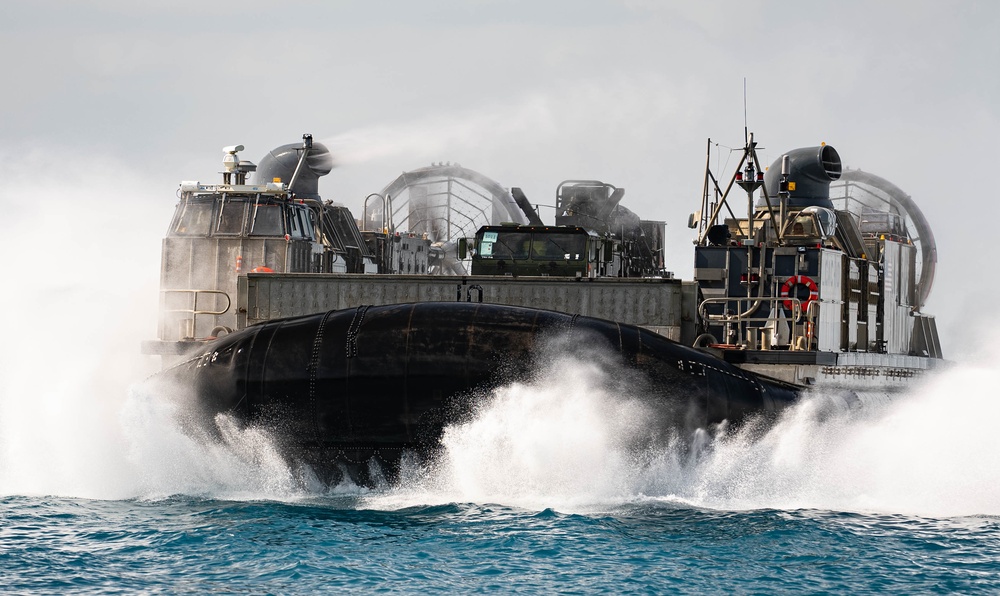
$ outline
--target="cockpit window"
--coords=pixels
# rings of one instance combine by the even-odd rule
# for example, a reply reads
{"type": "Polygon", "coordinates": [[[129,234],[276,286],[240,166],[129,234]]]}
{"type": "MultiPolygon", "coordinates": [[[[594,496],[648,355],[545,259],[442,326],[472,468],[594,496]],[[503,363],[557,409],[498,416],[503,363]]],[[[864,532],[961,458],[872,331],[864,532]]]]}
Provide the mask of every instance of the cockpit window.
{"type": "Polygon", "coordinates": [[[216,230],[216,234],[242,234],[244,227],[244,223],[246,208],[246,200],[233,199],[222,201],[218,223],[216,230]]]}
{"type": "Polygon", "coordinates": [[[808,207],[802,212],[812,212],[817,226],[817,231],[820,236],[824,238],[832,238],[836,232],[836,217],[833,211],[829,209],[820,207],[808,207]]]}
{"type": "Polygon", "coordinates": [[[290,235],[294,238],[302,238],[311,239],[312,235],[307,210],[301,207],[293,207],[289,212],[289,223],[290,235]]]}
{"type": "Polygon", "coordinates": [[[785,231],[785,235],[791,239],[799,238],[813,240],[824,240],[833,237],[836,231],[836,219],[834,214],[831,210],[824,208],[811,206],[804,209],[793,217],[785,231]]]}
{"type": "Polygon", "coordinates": [[[303,206],[301,207],[297,207],[293,210],[299,222],[299,236],[308,240],[313,240],[312,211],[307,207],[303,206]]]}
{"type": "Polygon", "coordinates": [[[798,214],[795,218],[788,233],[788,235],[795,237],[816,237],[812,216],[798,214]]]}
{"type": "Polygon", "coordinates": [[[185,201],[182,205],[179,216],[176,219],[176,223],[171,231],[173,235],[184,236],[199,236],[208,237],[211,228],[212,216],[212,203],[194,203],[185,201]]]}
{"type": "Polygon", "coordinates": [[[251,221],[250,236],[271,236],[280,237],[284,235],[282,220],[281,205],[255,204],[251,212],[251,221]]]}

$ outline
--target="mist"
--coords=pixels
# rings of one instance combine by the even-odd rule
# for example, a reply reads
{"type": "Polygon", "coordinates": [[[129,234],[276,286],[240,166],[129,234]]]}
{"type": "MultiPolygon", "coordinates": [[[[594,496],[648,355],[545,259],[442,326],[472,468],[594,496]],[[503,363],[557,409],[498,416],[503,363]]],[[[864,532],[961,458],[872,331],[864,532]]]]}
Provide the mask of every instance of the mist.
{"type": "Polygon", "coordinates": [[[943,517],[1000,514],[1000,439],[992,429],[1000,408],[995,389],[1000,383],[995,350],[991,357],[942,371],[892,401],[855,410],[832,410],[820,394],[788,409],[772,427],[749,423],[741,428],[716,427],[644,447],[651,413],[640,399],[607,388],[610,370],[569,355],[555,361],[531,383],[503,386],[473,420],[447,428],[443,441],[444,453],[431,469],[411,471],[412,477],[397,490],[364,498],[373,509],[456,502],[497,503],[534,510],[551,508],[564,512],[595,513],[648,504],[734,511],[765,509],[796,510],[805,509],[943,517]]]}

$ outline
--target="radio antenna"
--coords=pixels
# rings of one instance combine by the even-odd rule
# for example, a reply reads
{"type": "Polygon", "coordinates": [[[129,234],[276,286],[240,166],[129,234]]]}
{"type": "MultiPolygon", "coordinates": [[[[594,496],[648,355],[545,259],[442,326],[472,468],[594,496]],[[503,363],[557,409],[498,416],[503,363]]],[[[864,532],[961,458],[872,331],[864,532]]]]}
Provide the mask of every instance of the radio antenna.
{"type": "Polygon", "coordinates": [[[744,119],[745,141],[745,145],[749,144],[747,113],[747,81],[745,76],[743,79],[743,89],[744,111],[744,119]]]}

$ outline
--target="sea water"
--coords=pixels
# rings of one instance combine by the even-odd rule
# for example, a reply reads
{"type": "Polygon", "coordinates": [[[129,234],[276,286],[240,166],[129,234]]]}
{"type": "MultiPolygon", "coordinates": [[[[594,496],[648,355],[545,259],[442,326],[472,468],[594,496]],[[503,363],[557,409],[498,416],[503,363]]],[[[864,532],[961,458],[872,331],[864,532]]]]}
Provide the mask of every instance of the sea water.
{"type": "Polygon", "coordinates": [[[453,503],[378,510],[364,498],[326,495],[287,501],[227,501],[181,496],[157,500],[107,501],[44,497],[8,497],[0,501],[2,516],[0,583],[5,593],[316,593],[389,591],[407,593],[477,592],[526,593],[720,593],[997,592],[998,519],[988,516],[937,518],[910,515],[774,509],[722,511],[655,499],[621,503],[604,511],[572,514],[550,509],[538,511],[496,504],[453,503]]]}
{"type": "Polygon", "coordinates": [[[5,593],[160,593],[473,592],[560,593],[996,592],[1000,587],[1000,435],[994,429],[1000,410],[993,393],[1000,375],[988,362],[960,364],[928,379],[900,400],[866,411],[833,411],[808,402],[787,412],[772,428],[723,429],[677,442],[647,442],[637,451],[647,407],[611,383],[601,363],[568,357],[556,359],[534,380],[499,388],[470,421],[447,428],[442,455],[432,466],[406,466],[399,484],[378,487],[324,486],[285,461],[265,432],[219,417],[219,436],[211,439],[185,433],[168,398],[130,391],[115,406],[97,409],[105,419],[83,418],[92,428],[77,428],[88,397],[59,414],[45,397],[16,409],[5,399],[3,422],[0,497],[0,588],[5,593]]]}

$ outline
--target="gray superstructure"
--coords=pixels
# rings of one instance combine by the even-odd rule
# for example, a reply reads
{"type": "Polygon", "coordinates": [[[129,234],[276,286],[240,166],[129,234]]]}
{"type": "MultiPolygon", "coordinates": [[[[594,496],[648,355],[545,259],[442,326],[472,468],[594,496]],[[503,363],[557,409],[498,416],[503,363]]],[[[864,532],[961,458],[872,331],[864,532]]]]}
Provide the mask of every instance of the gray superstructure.
{"type": "Polygon", "coordinates": [[[798,384],[891,390],[905,385],[942,359],[934,317],[921,311],[931,286],[936,255],[933,237],[919,209],[902,191],[876,177],[843,171],[839,154],[828,145],[793,150],[776,160],[764,174],[751,136],[735,173],[724,191],[711,171],[707,168],[701,212],[690,220],[699,231],[695,249],[695,278],[700,290],[699,320],[705,333],[696,342],[743,368],[798,384]],[[746,217],[736,216],[730,194],[737,187],[745,192],[746,217]],[[731,215],[717,224],[724,209],[731,215]]]}
{"type": "Polygon", "coordinates": [[[707,168],[701,211],[690,221],[697,230],[694,281],[676,280],[664,267],[663,222],[645,221],[620,205],[625,190],[597,181],[565,181],[556,192],[557,226],[546,226],[519,188],[507,189],[472,170],[444,163],[407,173],[367,198],[359,222],[346,208],[321,199],[317,181],[333,167],[327,149],[306,135],[302,144],[286,145],[269,153],[259,167],[237,158],[242,146],[227,148],[223,184],[181,183],[177,211],[163,243],[159,339],[144,344],[144,351],[172,358],[214,337],[270,320],[360,306],[439,301],[477,302],[532,307],[612,320],[644,327],[675,341],[696,346],[736,366],[801,386],[834,386],[887,392],[907,384],[942,359],[934,318],[921,310],[930,290],[937,253],[929,227],[910,197],[883,179],[842,169],[839,154],[830,146],[798,149],[778,159],[764,176],[751,136],[739,166],[725,189],[707,168]],[[745,217],[730,195],[735,188],[745,191],[745,217]],[[246,180],[256,170],[262,181],[252,185],[246,180]]]}

